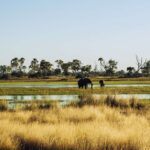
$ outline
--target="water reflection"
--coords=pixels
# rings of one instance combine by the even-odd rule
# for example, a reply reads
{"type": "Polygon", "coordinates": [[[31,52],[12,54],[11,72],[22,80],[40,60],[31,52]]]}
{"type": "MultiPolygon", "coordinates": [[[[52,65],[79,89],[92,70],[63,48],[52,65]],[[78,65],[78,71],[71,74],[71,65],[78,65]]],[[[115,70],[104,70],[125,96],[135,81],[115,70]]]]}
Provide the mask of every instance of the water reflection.
{"type": "MultiPolygon", "coordinates": [[[[49,100],[56,101],[56,100],[61,102],[62,105],[64,105],[70,101],[75,101],[80,99],[79,95],[14,95],[16,96],[10,95],[6,95],[4,96],[0,96],[0,100],[7,100],[8,102],[8,107],[11,109],[15,109],[17,107],[21,107],[23,106],[25,101],[27,102],[29,101],[40,100],[38,101],[43,100],[49,100]]],[[[118,95],[113,95],[111,96],[116,96],[117,98],[128,99],[135,97],[135,98],[142,99],[146,99],[150,100],[150,94],[116,94],[118,95]]],[[[98,98],[103,97],[108,95],[102,94],[93,94],[94,97],[98,98]]]]}
{"type": "MultiPolygon", "coordinates": [[[[56,100],[67,101],[76,100],[80,99],[78,97],[78,95],[7,95],[3,96],[0,96],[0,99],[11,100],[22,101],[27,100],[31,101],[32,100],[56,100]]],[[[150,99],[150,94],[116,94],[118,95],[113,95],[111,96],[115,96],[119,98],[123,98],[123,99],[135,97],[139,99],[150,99]]],[[[93,94],[93,96],[99,97],[104,96],[108,96],[104,94],[93,94]]]]}

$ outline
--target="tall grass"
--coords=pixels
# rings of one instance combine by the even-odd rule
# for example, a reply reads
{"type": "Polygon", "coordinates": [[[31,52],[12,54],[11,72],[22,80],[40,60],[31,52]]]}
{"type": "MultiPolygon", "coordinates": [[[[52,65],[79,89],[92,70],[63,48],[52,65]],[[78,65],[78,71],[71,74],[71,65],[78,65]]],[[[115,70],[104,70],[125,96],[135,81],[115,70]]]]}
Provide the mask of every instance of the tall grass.
{"type": "Polygon", "coordinates": [[[115,96],[110,95],[104,96],[97,96],[99,97],[92,95],[80,95],[78,101],[74,101],[70,102],[67,106],[82,107],[87,105],[92,106],[90,105],[95,106],[105,105],[111,107],[128,108],[141,109],[145,109],[145,108],[147,104],[148,103],[144,103],[142,102],[146,102],[146,99],[145,101],[139,100],[138,99],[133,97],[134,98],[127,99],[117,98],[117,96],[113,95],[115,96]]]}
{"type": "Polygon", "coordinates": [[[82,104],[76,103],[76,105],[71,105],[63,108],[53,107],[50,109],[32,109],[27,111],[21,110],[17,110],[13,112],[5,111],[0,112],[0,149],[13,150],[77,150],[142,150],[150,148],[150,110],[148,109],[143,113],[145,108],[139,109],[136,107],[139,102],[134,99],[128,101],[126,104],[127,107],[122,107],[121,102],[114,97],[108,97],[104,98],[99,101],[91,96],[85,97],[81,97],[82,104]],[[123,113],[125,109],[127,113],[123,113]]]}
{"type": "Polygon", "coordinates": [[[0,111],[6,111],[8,108],[8,102],[5,100],[0,100],[0,111]]]}
{"type": "Polygon", "coordinates": [[[116,93],[121,94],[145,94],[150,93],[150,88],[147,86],[141,86],[137,87],[111,87],[99,88],[89,89],[91,88],[84,90],[86,89],[70,88],[19,88],[21,87],[17,88],[0,88],[0,95],[46,95],[44,94],[51,95],[73,95],[75,94],[80,95],[84,93],[85,94],[99,94],[101,93],[106,94],[110,93],[112,94],[116,93]]]}

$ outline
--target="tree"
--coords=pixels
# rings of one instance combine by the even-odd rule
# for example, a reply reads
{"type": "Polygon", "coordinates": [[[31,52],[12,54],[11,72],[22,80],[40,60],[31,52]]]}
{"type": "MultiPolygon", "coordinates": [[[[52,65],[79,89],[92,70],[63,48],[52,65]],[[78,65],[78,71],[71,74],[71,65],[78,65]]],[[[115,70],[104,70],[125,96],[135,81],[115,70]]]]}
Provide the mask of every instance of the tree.
{"type": "Polygon", "coordinates": [[[60,70],[61,68],[61,66],[64,62],[60,59],[55,61],[57,64],[57,66],[60,70]]]}
{"type": "Polygon", "coordinates": [[[50,73],[52,65],[50,62],[43,60],[41,60],[40,65],[40,72],[42,75],[43,76],[48,76],[50,73]]]}
{"type": "Polygon", "coordinates": [[[5,65],[1,65],[0,67],[0,71],[1,75],[7,74],[6,73],[7,69],[7,66],[5,65]]]}
{"type": "Polygon", "coordinates": [[[61,73],[61,69],[57,68],[55,69],[54,70],[54,75],[60,75],[61,73]]]}
{"type": "Polygon", "coordinates": [[[19,59],[16,57],[12,59],[11,62],[11,67],[13,72],[17,72],[18,70],[19,63],[19,59]]]}
{"type": "Polygon", "coordinates": [[[118,62],[116,62],[116,61],[111,59],[107,62],[104,62],[106,61],[102,58],[99,58],[98,60],[100,63],[101,69],[104,69],[107,76],[108,74],[109,76],[114,75],[115,71],[116,71],[118,62]]]}
{"type": "Polygon", "coordinates": [[[0,67],[0,78],[3,79],[8,79],[10,71],[11,71],[11,67],[10,66],[2,65],[0,67]]]}
{"type": "Polygon", "coordinates": [[[124,70],[120,70],[116,72],[116,75],[120,77],[124,77],[125,75],[125,71],[124,70]]]}
{"type": "Polygon", "coordinates": [[[136,73],[140,73],[138,72],[143,68],[146,63],[146,60],[144,60],[144,62],[142,57],[140,58],[139,59],[138,55],[136,55],[136,62],[137,66],[136,73]]]}
{"type": "Polygon", "coordinates": [[[26,59],[22,57],[22,59],[21,57],[18,61],[19,65],[19,71],[23,73],[24,71],[25,73],[26,66],[24,64],[25,60],[26,59]]]}
{"type": "Polygon", "coordinates": [[[68,63],[63,63],[61,66],[61,67],[63,71],[64,75],[69,75],[69,70],[71,66],[72,63],[70,62],[66,62],[68,63]]]}
{"type": "Polygon", "coordinates": [[[81,72],[85,75],[83,76],[87,76],[90,72],[92,67],[90,66],[92,65],[86,65],[81,67],[81,72]]]}
{"type": "Polygon", "coordinates": [[[149,76],[150,74],[150,60],[148,61],[147,61],[142,69],[142,73],[146,75],[147,76],[149,76]]]}
{"type": "Polygon", "coordinates": [[[71,67],[72,71],[76,74],[80,69],[81,65],[81,61],[77,59],[74,59],[71,63],[71,67]]]}
{"type": "Polygon", "coordinates": [[[32,60],[30,65],[29,68],[30,68],[32,73],[34,74],[38,72],[39,71],[39,67],[38,60],[36,58],[32,58],[34,59],[32,60]]]}
{"type": "Polygon", "coordinates": [[[119,63],[114,60],[110,59],[108,62],[108,64],[109,65],[105,66],[106,74],[111,76],[112,74],[113,76],[117,68],[117,63],[119,63]]]}
{"type": "Polygon", "coordinates": [[[11,66],[12,74],[11,72],[12,76],[19,77],[21,77],[25,71],[26,67],[27,66],[23,65],[25,61],[25,57],[24,59],[23,57],[19,59],[19,58],[16,57],[12,59],[11,62],[11,66]]]}
{"type": "Polygon", "coordinates": [[[131,67],[127,67],[127,72],[128,70],[127,74],[130,78],[131,77],[133,76],[135,72],[135,68],[130,66],[131,67]]]}
{"type": "Polygon", "coordinates": [[[100,67],[101,71],[102,73],[102,69],[103,70],[105,66],[105,62],[103,58],[101,56],[98,60],[100,63],[100,64],[101,69],[100,67]]]}

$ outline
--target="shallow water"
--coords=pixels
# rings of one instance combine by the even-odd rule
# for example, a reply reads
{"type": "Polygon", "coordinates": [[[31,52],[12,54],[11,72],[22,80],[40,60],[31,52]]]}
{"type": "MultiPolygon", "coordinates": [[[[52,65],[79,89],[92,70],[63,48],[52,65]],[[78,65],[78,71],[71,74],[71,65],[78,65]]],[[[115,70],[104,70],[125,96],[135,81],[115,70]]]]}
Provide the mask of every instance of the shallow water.
{"type": "MultiPolygon", "coordinates": [[[[14,95],[16,96],[10,95],[3,95],[5,96],[0,96],[1,101],[2,99],[7,100],[18,101],[16,100],[20,101],[23,100],[21,101],[28,100],[30,101],[35,100],[55,100],[66,101],[79,100],[79,96],[77,95],[14,95]]],[[[150,99],[150,94],[115,94],[117,95],[113,95],[111,96],[116,96],[116,97],[124,99],[128,98],[132,98],[134,97],[140,99],[150,99]]],[[[97,97],[106,96],[108,95],[102,94],[93,94],[93,96],[97,97]]]]}
{"type": "MultiPolygon", "coordinates": [[[[9,95],[4,95],[6,96],[0,96],[0,100],[7,100],[8,102],[8,108],[10,109],[14,109],[18,107],[24,107],[24,103],[22,102],[26,101],[43,100],[51,100],[56,101],[56,100],[61,102],[62,105],[64,105],[68,103],[70,101],[76,101],[80,99],[78,95],[17,95],[13,96],[9,95]]],[[[125,99],[129,99],[135,97],[133,98],[141,99],[145,99],[150,100],[150,94],[116,94],[118,95],[113,95],[111,96],[116,96],[118,98],[125,99]]],[[[94,94],[93,95],[95,98],[99,98],[103,96],[108,96],[104,94],[94,94]]]]}
{"type": "MultiPolygon", "coordinates": [[[[0,88],[34,88],[32,87],[39,88],[75,88],[79,87],[75,84],[55,84],[51,83],[49,84],[38,84],[40,85],[36,84],[0,84],[0,88]]],[[[109,84],[104,86],[109,87],[137,87],[141,86],[150,87],[150,84],[109,84]]],[[[100,87],[98,84],[97,85],[93,85],[93,87],[100,87]]]]}

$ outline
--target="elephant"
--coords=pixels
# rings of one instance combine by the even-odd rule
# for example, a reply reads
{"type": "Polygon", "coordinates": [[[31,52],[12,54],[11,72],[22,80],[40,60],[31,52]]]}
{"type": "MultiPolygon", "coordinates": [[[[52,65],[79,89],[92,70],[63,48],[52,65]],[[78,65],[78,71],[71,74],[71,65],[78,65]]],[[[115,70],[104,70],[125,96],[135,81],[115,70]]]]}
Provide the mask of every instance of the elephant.
{"type": "Polygon", "coordinates": [[[81,78],[80,80],[79,78],[78,85],[79,88],[83,88],[87,89],[89,84],[91,85],[91,90],[93,88],[93,84],[91,80],[88,78],[81,78]]]}
{"type": "Polygon", "coordinates": [[[100,87],[104,87],[105,85],[104,80],[99,80],[100,87]]]}

